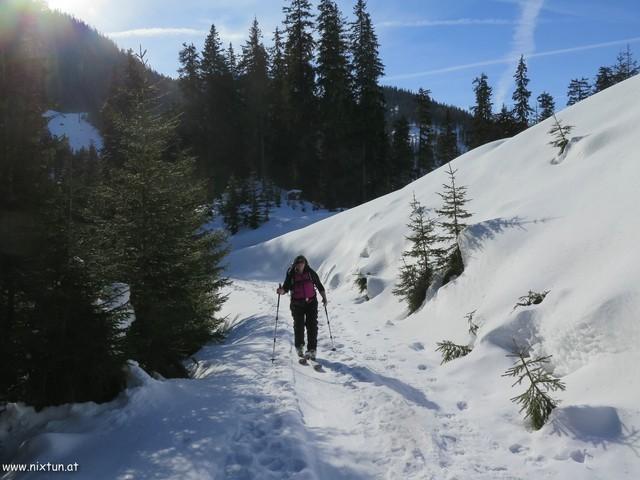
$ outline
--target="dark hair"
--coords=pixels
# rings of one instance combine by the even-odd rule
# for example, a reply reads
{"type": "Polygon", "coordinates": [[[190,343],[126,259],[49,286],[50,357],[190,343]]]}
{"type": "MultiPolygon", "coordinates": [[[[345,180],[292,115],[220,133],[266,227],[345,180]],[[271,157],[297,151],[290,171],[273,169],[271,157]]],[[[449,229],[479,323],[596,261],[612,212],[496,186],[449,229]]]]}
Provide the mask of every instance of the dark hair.
{"type": "Polygon", "coordinates": [[[298,255],[297,258],[296,256],[293,263],[294,265],[300,262],[305,262],[303,263],[308,264],[308,262],[306,258],[302,255],[298,255]]]}

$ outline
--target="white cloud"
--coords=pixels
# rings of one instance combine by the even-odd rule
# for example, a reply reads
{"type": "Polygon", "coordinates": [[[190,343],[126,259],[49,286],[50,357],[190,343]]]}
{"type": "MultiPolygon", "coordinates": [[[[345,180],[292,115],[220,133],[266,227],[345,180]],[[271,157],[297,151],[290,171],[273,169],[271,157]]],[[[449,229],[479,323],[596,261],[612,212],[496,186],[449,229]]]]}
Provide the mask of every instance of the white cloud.
{"type": "Polygon", "coordinates": [[[495,104],[499,107],[504,101],[512,79],[518,59],[523,55],[527,58],[531,57],[535,50],[535,46],[534,35],[537,24],[539,14],[544,4],[544,0],[530,0],[522,4],[522,12],[514,33],[511,50],[507,57],[509,60],[510,68],[506,69],[499,81],[496,92],[495,104]],[[512,58],[516,58],[515,62],[512,58]]]}
{"type": "Polygon", "coordinates": [[[135,29],[117,32],[111,32],[106,34],[112,38],[126,38],[149,37],[180,36],[198,36],[207,35],[208,31],[206,30],[200,30],[188,28],[143,28],[139,29],[135,29]]]}
{"type": "MultiPolygon", "coordinates": [[[[189,28],[169,27],[152,27],[115,32],[106,33],[112,39],[134,38],[165,37],[199,37],[203,39],[209,34],[209,30],[189,28]]],[[[219,34],[223,42],[236,42],[244,39],[248,33],[228,29],[222,26],[216,25],[219,34]]]]}

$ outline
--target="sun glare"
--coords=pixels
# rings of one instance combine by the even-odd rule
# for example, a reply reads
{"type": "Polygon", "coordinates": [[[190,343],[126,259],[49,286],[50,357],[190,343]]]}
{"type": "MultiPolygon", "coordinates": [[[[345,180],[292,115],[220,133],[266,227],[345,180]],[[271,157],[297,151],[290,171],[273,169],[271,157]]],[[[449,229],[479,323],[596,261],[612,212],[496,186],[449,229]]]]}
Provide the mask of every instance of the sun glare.
{"type": "Polygon", "coordinates": [[[72,0],[47,0],[49,7],[53,10],[58,10],[72,15],[84,21],[91,21],[98,13],[98,8],[104,2],[100,1],[72,0]]]}

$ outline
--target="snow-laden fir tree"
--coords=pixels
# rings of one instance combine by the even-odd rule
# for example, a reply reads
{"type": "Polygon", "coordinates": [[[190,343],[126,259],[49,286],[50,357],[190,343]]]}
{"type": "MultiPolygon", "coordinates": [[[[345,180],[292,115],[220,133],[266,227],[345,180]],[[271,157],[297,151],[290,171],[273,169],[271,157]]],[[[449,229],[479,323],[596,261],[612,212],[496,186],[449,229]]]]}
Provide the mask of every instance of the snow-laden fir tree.
{"type": "Polygon", "coordinates": [[[565,384],[558,379],[554,377],[545,370],[545,364],[549,363],[550,355],[531,359],[525,351],[516,345],[514,353],[507,356],[516,359],[516,363],[501,376],[509,376],[518,378],[512,386],[520,385],[526,380],[529,384],[527,389],[521,394],[510,399],[521,406],[520,412],[525,412],[525,419],[529,419],[533,428],[539,430],[546,422],[551,412],[559,403],[548,394],[554,391],[565,390],[565,384]]]}
{"type": "Polygon", "coordinates": [[[553,139],[549,144],[559,149],[559,155],[563,154],[565,149],[569,142],[569,138],[568,136],[573,128],[573,126],[567,125],[568,126],[563,126],[560,120],[553,114],[552,116],[554,120],[553,126],[551,128],[548,133],[554,137],[553,139]]]}
{"type": "Polygon", "coordinates": [[[407,302],[409,313],[413,313],[421,306],[425,299],[427,290],[432,280],[433,274],[433,247],[437,239],[434,230],[434,221],[427,216],[426,210],[416,198],[414,193],[413,199],[410,204],[411,212],[408,225],[410,233],[406,238],[410,243],[410,248],[403,253],[403,265],[400,270],[400,275],[393,291],[394,294],[402,298],[407,302]]]}
{"type": "Polygon", "coordinates": [[[134,99],[130,116],[115,116],[115,140],[113,147],[125,161],[122,168],[112,169],[96,195],[94,221],[96,225],[95,240],[100,247],[105,271],[111,281],[129,285],[130,303],[136,316],[126,334],[127,356],[136,360],[146,369],[168,376],[186,375],[182,361],[213,337],[221,321],[216,316],[225,298],[219,290],[227,284],[220,263],[227,249],[221,234],[201,230],[208,214],[206,195],[203,185],[194,179],[193,160],[177,147],[176,136],[177,120],[159,111],[153,86],[149,83],[145,66],[140,61],[129,65],[140,70],[144,82],[131,92],[134,99]]]}
{"type": "Polygon", "coordinates": [[[449,163],[447,173],[449,180],[449,184],[443,184],[444,193],[437,193],[443,200],[443,206],[435,212],[440,215],[439,225],[445,231],[441,238],[445,243],[445,247],[439,251],[438,267],[443,273],[443,284],[448,283],[452,278],[460,275],[464,271],[464,266],[460,249],[458,243],[458,237],[467,224],[463,222],[472,215],[464,208],[469,200],[467,197],[467,187],[463,186],[457,185],[455,175],[458,171],[452,169],[451,163],[449,163]]]}

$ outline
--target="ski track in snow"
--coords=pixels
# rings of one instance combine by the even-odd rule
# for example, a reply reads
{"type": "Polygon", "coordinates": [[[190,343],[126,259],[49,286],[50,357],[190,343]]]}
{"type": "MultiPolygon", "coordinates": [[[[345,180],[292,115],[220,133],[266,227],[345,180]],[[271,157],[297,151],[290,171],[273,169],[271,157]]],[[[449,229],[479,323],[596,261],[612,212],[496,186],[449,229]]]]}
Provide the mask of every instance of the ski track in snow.
{"type": "MultiPolygon", "coordinates": [[[[509,446],[501,446],[460,417],[464,402],[460,401],[451,408],[443,407],[431,398],[430,386],[438,380],[427,373],[435,366],[417,362],[415,367],[407,365],[410,360],[394,354],[394,359],[403,362],[402,369],[390,362],[390,357],[358,340],[346,326],[366,320],[354,318],[352,305],[330,304],[332,326],[338,351],[332,352],[324,311],[319,316],[319,360],[325,372],[317,372],[307,366],[299,365],[292,345],[293,337],[287,296],[281,300],[275,365],[271,365],[269,343],[272,339],[275,310],[275,284],[235,280],[233,295],[257,298],[255,317],[245,319],[232,336],[231,345],[255,343],[257,358],[238,365],[228,364],[229,358],[225,358],[226,369],[234,370],[246,380],[247,387],[257,389],[253,394],[261,400],[250,410],[232,413],[238,416],[238,426],[230,438],[240,446],[239,453],[228,456],[225,478],[252,478],[367,479],[374,478],[433,479],[450,478],[509,479],[522,478],[507,470],[497,457],[503,457],[509,446]],[[401,378],[403,368],[425,370],[423,383],[414,386],[401,378]],[[475,454],[473,445],[492,443],[496,458],[475,454]]],[[[231,346],[213,346],[211,350],[226,349],[231,346]]]]}
{"type": "MultiPolygon", "coordinates": [[[[82,469],[72,478],[129,480],[158,478],[185,479],[227,479],[232,480],[275,479],[512,479],[527,478],[534,471],[538,478],[550,478],[544,459],[527,457],[526,447],[502,444],[464,418],[466,401],[451,402],[430,372],[438,365],[415,344],[391,345],[385,353],[355,335],[369,319],[355,315],[353,304],[330,303],[331,320],[337,351],[333,353],[322,307],[319,316],[319,361],[324,367],[323,373],[299,364],[293,346],[293,334],[287,296],[281,299],[275,363],[271,362],[276,302],[275,283],[234,280],[229,301],[231,311],[251,309],[251,314],[239,317],[236,326],[225,343],[208,345],[198,353],[193,369],[194,379],[159,381],[147,378],[142,388],[128,388],[125,398],[111,403],[87,424],[70,422],[64,428],[52,421],[22,449],[22,455],[30,461],[51,462],[79,461],[82,469]],[[518,456],[528,465],[526,477],[504,464],[505,455],[518,456]],[[95,453],[108,450],[110,455],[95,453]]],[[[53,474],[27,474],[24,478],[62,478],[53,474]]],[[[374,329],[371,335],[385,337],[381,329],[374,329]]]]}

